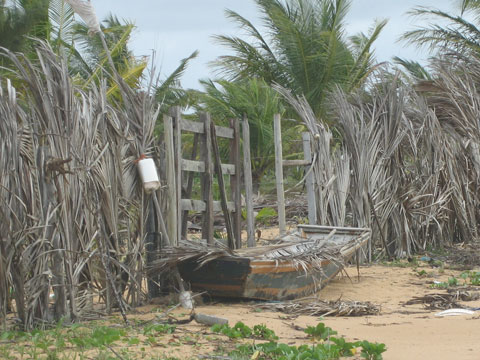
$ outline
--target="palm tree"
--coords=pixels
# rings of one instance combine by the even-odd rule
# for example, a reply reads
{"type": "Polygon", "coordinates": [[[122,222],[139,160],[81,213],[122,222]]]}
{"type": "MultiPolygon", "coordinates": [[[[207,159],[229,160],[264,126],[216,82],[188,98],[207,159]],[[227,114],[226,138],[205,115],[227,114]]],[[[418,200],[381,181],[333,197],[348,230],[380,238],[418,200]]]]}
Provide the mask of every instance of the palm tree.
{"type": "MultiPolygon", "coordinates": [[[[253,183],[257,190],[262,178],[266,171],[274,165],[274,149],[273,118],[276,113],[283,113],[283,108],[280,99],[280,95],[261,79],[253,78],[233,82],[222,80],[213,81],[209,80],[200,81],[204,88],[204,92],[199,99],[203,106],[203,110],[207,110],[219,124],[228,125],[229,119],[234,118],[240,119],[245,115],[248,119],[250,130],[250,140],[252,163],[252,177],[253,183]]],[[[284,137],[288,138],[287,131],[284,137]]]]}
{"type": "Polygon", "coordinates": [[[463,0],[460,6],[460,15],[453,15],[438,9],[423,7],[418,7],[409,12],[411,16],[420,18],[426,20],[430,20],[429,25],[424,27],[420,27],[414,30],[404,33],[401,39],[421,47],[425,46],[432,51],[442,50],[452,51],[456,53],[470,53],[476,56],[480,55],[480,30],[477,25],[480,25],[480,0],[463,0]],[[464,16],[465,12],[473,15],[473,22],[468,21],[464,16]],[[448,25],[442,25],[440,22],[448,22],[448,25]],[[439,21],[439,23],[431,22],[431,19],[439,21]]]}
{"type": "MultiPolygon", "coordinates": [[[[86,87],[93,82],[98,82],[102,77],[107,77],[110,87],[108,94],[115,97],[119,95],[118,86],[111,75],[112,71],[99,36],[88,36],[88,28],[84,23],[76,21],[74,14],[69,4],[62,0],[17,0],[13,6],[6,6],[6,0],[0,0],[0,45],[14,51],[27,53],[29,57],[35,57],[35,41],[26,36],[33,37],[47,41],[55,52],[66,59],[72,76],[86,87]]],[[[113,14],[102,21],[101,27],[115,67],[121,78],[132,88],[139,88],[144,77],[144,71],[147,65],[147,58],[137,59],[128,47],[128,43],[135,28],[133,23],[121,21],[113,14]]],[[[189,99],[188,93],[182,89],[179,83],[179,79],[185,70],[189,61],[196,56],[198,52],[194,52],[188,57],[182,60],[177,68],[162,81],[158,85],[155,92],[156,99],[167,107],[173,105],[188,103],[180,99],[189,99]]]]}
{"type": "Polygon", "coordinates": [[[49,0],[20,0],[13,2],[13,4],[8,5],[6,0],[0,0],[0,46],[16,52],[23,51],[32,43],[26,36],[45,37],[48,21],[48,6],[49,0]]]}
{"type": "Polygon", "coordinates": [[[394,63],[403,67],[403,68],[407,73],[407,75],[415,81],[422,80],[432,80],[432,74],[421,64],[417,61],[409,60],[402,58],[398,57],[394,57],[393,60],[394,63]]]}
{"type": "Polygon", "coordinates": [[[227,10],[225,14],[247,32],[249,39],[219,35],[215,37],[218,42],[232,50],[234,54],[219,57],[214,63],[218,73],[233,81],[253,77],[263,78],[268,84],[277,83],[299,95],[303,93],[317,114],[323,112],[325,99],[329,91],[338,85],[348,91],[359,86],[371,70],[374,62],[371,48],[387,21],[376,22],[367,35],[361,34],[348,38],[345,35],[345,18],[350,6],[350,0],[255,0],[261,12],[264,26],[268,31],[265,35],[249,21],[234,11],[227,10]]]}

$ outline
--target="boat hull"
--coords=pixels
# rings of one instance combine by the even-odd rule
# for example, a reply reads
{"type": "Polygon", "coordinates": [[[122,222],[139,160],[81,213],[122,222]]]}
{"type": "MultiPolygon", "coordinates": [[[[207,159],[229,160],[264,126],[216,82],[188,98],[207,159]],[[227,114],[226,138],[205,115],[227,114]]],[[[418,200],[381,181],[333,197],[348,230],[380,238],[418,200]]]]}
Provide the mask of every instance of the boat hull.
{"type": "Polygon", "coordinates": [[[193,291],[205,291],[213,296],[243,298],[267,300],[289,300],[311,295],[320,289],[341,270],[340,265],[329,261],[322,261],[321,270],[312,268],[305,270],[294,266],[292,261],[259,260],[247,258],[224,257],[212,261],[200,268],[194,261],[182,263],[179,267],[182,278],[189,283],[193,291]]]}

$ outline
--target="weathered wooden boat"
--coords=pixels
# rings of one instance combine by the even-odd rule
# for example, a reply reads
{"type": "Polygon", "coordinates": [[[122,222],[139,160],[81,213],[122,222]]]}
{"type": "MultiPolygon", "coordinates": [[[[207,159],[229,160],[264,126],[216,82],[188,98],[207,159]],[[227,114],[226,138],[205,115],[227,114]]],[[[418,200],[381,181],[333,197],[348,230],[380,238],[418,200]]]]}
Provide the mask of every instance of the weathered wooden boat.
{"type": "Polygon", "coordinates": [[[296,233],[285,237],[277,244],[269,246],[243,249],[234,251],[227,255],[219,256],[211,260],[200,260],[197,256],[177,263],[178,268],[183,279],[191,285],[193,291],[205,291],[214,296],[271,300],[289,300],[310,295],[322,288],[341,271],[345,263],[351,259],[357,250],[365,246],[370,236],[370,229],[300,225],[296,233]]]}

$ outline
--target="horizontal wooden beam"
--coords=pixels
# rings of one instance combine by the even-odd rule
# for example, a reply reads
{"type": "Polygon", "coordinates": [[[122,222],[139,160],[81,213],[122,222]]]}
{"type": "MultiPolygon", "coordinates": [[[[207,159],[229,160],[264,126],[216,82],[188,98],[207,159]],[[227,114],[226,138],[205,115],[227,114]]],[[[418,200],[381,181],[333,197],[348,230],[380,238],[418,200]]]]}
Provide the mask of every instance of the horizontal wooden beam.
{"type": "Polygon", "coordinates": [[[221,164],[222,171],[223,175],[235,175],[235,165],[231,164],[221,164]]]}
{"type": "MultiPolygon", "coordinates": [[[[182,199],[181,202],[181,206],[182,210],[191,211],[203,212],[206,210],[206,206],[204,201],[202,200],[186,199],[182,199]]],[[[222,211],[221,204],[219,201],[214,201],[213,204],[213,211],[218,212],[222,211]]],[[[233,202],[227,202],[227,207],[229,211],[233,212],[235,211],[235,207],[233,202]]]]}
{"type": "MultiPolygon", "coordinates": [[[[182,159],[182,170],[185,171],[197,172],[201,173],[205,172],[205,162],[201,161],[182,159]]],[[[228,175],[235,175],[235,166],[232,164],[222,164],[222,170],[223,174],[228,175]]]]}
{"type": "Polygon", "coordinates": [[[181,166],[183,171],[200,172],[202,173],[205,172],[205,163],[202,161],[198,161],[192,160],[182,159],[181,166]]]}
{"type": "Polygon", "coordinates": [[[234,138],[234,129],[220,126],[215,126],[215,129],[217,137],[232,139],[234,138]]]}
{"type": "Polygon", "coordinates": [[[285,166],[307,166],[311,165],[311,161],[305,160],[283,160],[282,165],[285,166]]]}
{"type": "MultiPolygon", "coordinates": [[[[204,133],[204,124],[200,122],[185,119],[181,119],[181,130],[185,131],[202,134],[204,133]]],[[[234,137],[234,130],[231,128],[219,126],[215,126],[216,134],[219,137],[231,139],[235,138],[234,137]]]]}
{"type": "Polygon", "coordinates": [[[185,119],[181,119],[181,128],[183,131],[187,131],[195,133],[203,134],[204,132],[204,125],[202,122],[198,122],[185,119]]]}

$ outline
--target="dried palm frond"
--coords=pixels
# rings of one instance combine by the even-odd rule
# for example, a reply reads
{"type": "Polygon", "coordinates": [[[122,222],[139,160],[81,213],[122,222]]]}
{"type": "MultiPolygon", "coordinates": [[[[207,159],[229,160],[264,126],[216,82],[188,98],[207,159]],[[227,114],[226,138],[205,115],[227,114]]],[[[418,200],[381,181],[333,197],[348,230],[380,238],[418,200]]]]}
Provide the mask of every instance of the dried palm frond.
{"type": "Polygon", "coordinates": [[[458,291],[458,290],[452,293],[438,293],[428,294],[424,296],[420,296],[414,297],[410,300],[405,303],[405,305],[422,304],[429,309],[443,309],[460,308],[465,307],[458,303],[458,301],[474,301],[480,298],[480,293],[473,293],[466,291],[458,291]]]}
{"type": "Polygon", "coordinates": [[[197,241],[182,239],[179,243],[179,245],[174,247],[173,246],[163,247],[156,260],[146,269],[148,274],[155,274],[167,271],[181,263],[191,260],[195,260],[199,268],[209,262],[224,256],[235,256],[232,250],[220,243],[214,246],[197,241]]]}
{"type": "Polygon", "coordinates": [[[307,298],[294,301],[275,303],[256,304],[252,307],[266,310],[283,312],[290,315],[297,316],[303,315],[310,316],[355,316],[378,315],[381,310],[380,306],[370,302],[352,301],[344,301],[340,300],[330,301],[324,301],[314,298],[307,298]]]}
{"type": "Polygon", "coordinates": [[[378,69],[369,87],[349,94],[339,89],[332,93],[329,122],[335,124],[341,138],[337,144],[332,144],[332,133],[316,115],[303,97],[294,97],[289,91],[278,86],[275,87],[293,107],[314,138],[313,153],[318,222],[327,225],[337,225],[345,222],[348,226],[372,227],[372,247],[382,246],[389,255],[403,256],[427,247],[445,245],[454,241],[473,241],[479,238],[480,219],[478,189],[480,182],[480,124],[477,119],[480,106],[480,59],[457,54],[452,54],[432,62],[433,73],[431,90],[419,93],[408,84],[402,83],[400,75],[390,73],[388,69],[378,69]]]}
{"type": "Polygon", "coordinates": [[[136,92],[125,85],[121,87],[123,104],[107,97],[106,84],[93,85],[85,92],[71,80],[68,68],[45,43],[39,42],[37,50],[38,63],[34,63],[22,55],[12,53],[5,49],[0,50],[1,56],[8,57],[12,64],[11,75],[17,88],[8,79],[0,84],[0,201],[3,205],[0,211],[0,320],[5,318],[6,297],[13,292],[17,314],[25,328],[66,317],[74,320],[95,314],[93,299],[103,298],[108,312],[116,305],[125,306],[124,293],[132,305],[138,304],[143,296],[142,283],[146,209],[146,199],[138,183],[134,160],[144,153],[151,153],[153,146],[153,130],[159,109],[148,92],[136,92]]]}

